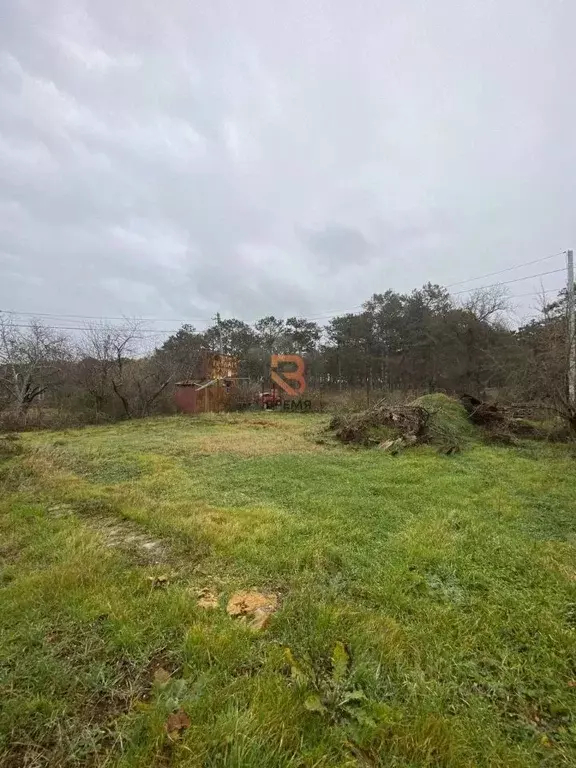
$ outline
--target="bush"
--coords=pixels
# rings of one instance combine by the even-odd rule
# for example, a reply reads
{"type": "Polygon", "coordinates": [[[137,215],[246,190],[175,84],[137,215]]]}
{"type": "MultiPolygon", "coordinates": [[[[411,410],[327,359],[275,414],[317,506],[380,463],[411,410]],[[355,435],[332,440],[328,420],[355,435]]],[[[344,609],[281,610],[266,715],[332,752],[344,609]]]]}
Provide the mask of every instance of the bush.
{"type": "Polygon", "coordinates": [[[77,427],[92,423],[101,423],[97,414],[78,411],[71,411],[65,408],[43,407],[31,407],[23,414],[14,410],[8,409],[0,413],[0,430],[8,432],[26,431],[46,429],[63,429],[77,427]]]}

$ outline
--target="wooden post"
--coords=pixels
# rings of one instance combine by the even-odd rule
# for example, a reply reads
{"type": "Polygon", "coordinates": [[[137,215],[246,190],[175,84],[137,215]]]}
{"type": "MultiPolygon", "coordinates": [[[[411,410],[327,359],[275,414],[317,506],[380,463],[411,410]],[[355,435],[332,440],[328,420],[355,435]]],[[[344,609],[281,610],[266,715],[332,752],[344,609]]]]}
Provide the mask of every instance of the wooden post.
{"type": "Polygon", "coordinates": [[[568,322],[568,385],[569,403],[571,408],[576,407],[576,361],[575,316],[574,289],[574,273],[573,250],[567,250],[567,300],[568,322]]]}

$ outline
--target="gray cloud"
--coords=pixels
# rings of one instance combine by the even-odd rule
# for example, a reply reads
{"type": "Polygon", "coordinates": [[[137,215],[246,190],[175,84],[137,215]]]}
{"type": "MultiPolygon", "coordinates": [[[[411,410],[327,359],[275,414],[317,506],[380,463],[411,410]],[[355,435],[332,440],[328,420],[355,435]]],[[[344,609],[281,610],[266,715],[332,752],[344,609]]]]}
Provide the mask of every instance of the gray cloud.
{"type": "Polygon", "coordinates": [[[329,225],[320,230],[302,230],[300,236],[310,250],[323,261],[330,269],[337,268],[342,264],[352,266],[364,264],[370,259],[371,245],[360,231],[352,228],[340,225],[329,225]]]}
{"type": "MultiPolygon", "coordinates": [[[[574,5],[560,0],[528,8],[521,0],[392,4],[368,0],[357,8],[342,0],[328,4],[315,0],[281,5],[260,0],[150,3],[139,0],[13,0],[4,8],[0,37],[0,308],[94,315],[140,314],[174,318],[210,318],[216,310],[251,320],[263,314],[317,313],[357,305],[374,291],[406,290],[428,281],[449,283],[539,257],[576,244],[573,209],[576,149],[572,136],[576,108],[571,79],[576,59],[570,37],[576,18],[574,5]]],[[[515,284],[515,295],[538,290],[538,280],[515,284]]],[[[547,288],[561,284],[561,274],[544,277],[547,288]]],[[[533,299],[520,297],[520,312],[528,311],[533,299]]]]}

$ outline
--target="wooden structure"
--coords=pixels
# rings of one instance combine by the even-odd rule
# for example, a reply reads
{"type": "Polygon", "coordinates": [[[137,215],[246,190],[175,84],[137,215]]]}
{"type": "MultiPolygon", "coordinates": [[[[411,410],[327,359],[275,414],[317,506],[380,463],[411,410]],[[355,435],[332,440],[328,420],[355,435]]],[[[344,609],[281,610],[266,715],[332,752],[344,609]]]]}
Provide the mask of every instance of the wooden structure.
{"type": "Polygon", "coordinates": [[[207,412],[219,412],[228,410],[230,399],[236,388],[237,376],[239,365],[239,358],[215,353],[205,355],[202,367],[203,376],[202,380],[185,380],[177,383],[174,398],[179,410],[185,413],[191,414],[207,412]]]}
{"type": "Polygon", "coordinates": [[[206,412],[219,412],[227,410],[230,396],[235,388],[234,382],[229,380],[214,380],[207,382],[182,381],[177,383],[174,398],[178,407],[182,412],[192,414],[206,412]]]}
{"type": "Polygon", "coordinates": [[[204,356],[202,366],[202,377],[204,381],[215,380],[231,380],[237,378],[240,361],[237,357],[216,353],[212,353],[204,356]]]}

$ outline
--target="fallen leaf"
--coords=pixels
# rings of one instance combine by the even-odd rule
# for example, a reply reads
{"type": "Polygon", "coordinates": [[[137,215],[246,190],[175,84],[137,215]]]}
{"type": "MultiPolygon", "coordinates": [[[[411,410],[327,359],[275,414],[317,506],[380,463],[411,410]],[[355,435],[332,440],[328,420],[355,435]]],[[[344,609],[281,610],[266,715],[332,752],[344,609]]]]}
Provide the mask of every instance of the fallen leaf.
{"type": "Polygon", "coordinates": [[[209,609],[214,609],[219,607],[218,596],[213,592],[207,588],[204,588],[197,593],[198,601],[198,606],[202,608],[209,609]]]}
{"type": "Polygon", "coordinates": [[[164,668],[160,667],[161,668],[156,669],[154,673],[154,682],[159,685],[163,685],[167,683],[171,678],[171,674],[164,668]]]}
{"type": "Polygon", "coordinates": [[[572,688],[576,688],[576,680],[570,680],[568,683],[568,687],[572,688]]]}
{"type": "Polygon", "coordinates": [[[165,574],[160,576],[156,576],[148,577],[149,582],[150,581],[153,588],[162,588],[166,587],[169,583],[169,578],[165,574]]]}
{"type": "Polygon", "coordinates": [[[191,723],[190,719],[184,710],[180,709],[175,713],[171,714],[166,721],[165,728],[168,735],[172,740],[176,740],[180,738],[183,731],[190,727],[191,723]]]}

